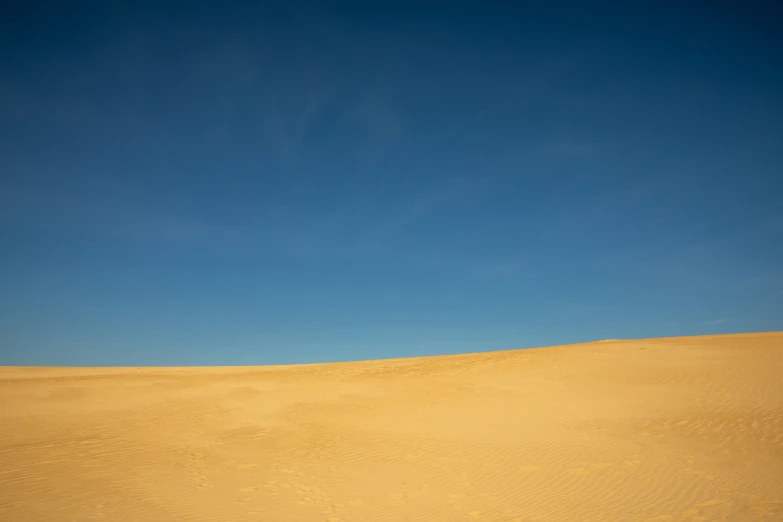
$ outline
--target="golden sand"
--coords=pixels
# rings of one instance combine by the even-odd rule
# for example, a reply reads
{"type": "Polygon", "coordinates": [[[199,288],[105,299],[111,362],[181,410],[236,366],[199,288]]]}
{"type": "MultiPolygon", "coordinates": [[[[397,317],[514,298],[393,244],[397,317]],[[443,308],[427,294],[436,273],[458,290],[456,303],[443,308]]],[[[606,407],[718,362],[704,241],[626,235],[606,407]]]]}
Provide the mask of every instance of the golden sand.
{"type": "Polygon", "coordinates": [[[378,361],[273,367],[157,368],[0,368],[0,520],[12,522],[47,521],[344,521],[349,522],[400,521],[706,521],[783,520],[783,332],[623,341],[617,340],[527,350],[378,361]]]}

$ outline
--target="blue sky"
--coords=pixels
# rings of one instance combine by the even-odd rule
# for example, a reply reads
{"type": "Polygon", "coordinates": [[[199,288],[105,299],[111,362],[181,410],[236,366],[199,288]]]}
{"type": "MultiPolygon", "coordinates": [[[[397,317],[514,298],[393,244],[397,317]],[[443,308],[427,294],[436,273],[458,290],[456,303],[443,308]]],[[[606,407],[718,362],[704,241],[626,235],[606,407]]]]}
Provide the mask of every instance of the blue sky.
{"type": "Polygon", "coordinates": [[[0,365],[227,365],[317,362],[495,350],[595,340],[783,329],[783,47],[775,23],[781,13],[775,3],[627,3],[587,8],[540,1],[501,6],[472,3],[369,3],[221,2],[181,11],[178,3],[111,2],[6,9],[0,29],[0,241],[0,365]]]}

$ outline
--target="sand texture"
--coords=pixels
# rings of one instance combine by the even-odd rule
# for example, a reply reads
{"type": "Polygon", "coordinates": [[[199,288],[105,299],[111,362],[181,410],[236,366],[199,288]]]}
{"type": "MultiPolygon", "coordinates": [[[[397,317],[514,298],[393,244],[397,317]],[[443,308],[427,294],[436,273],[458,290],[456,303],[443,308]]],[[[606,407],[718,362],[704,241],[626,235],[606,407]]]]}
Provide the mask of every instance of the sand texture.
{"type": "Polygon", "coordinates": [[[0,520],[5,521],[320,521],[327,522],[422,521],[708,521],[783,520],[783,332],[625,341],[619,340],[504,352],[349,363],[267,367],[161,368],[0,368],[0,520]]]}

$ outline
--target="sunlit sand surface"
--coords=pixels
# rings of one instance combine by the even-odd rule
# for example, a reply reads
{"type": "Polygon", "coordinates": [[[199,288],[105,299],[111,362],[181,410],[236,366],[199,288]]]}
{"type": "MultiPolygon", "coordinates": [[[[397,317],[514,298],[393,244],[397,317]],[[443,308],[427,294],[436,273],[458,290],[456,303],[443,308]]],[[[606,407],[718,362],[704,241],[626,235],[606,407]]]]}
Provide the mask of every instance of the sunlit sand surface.
{"type": "Polygon", "coordinates": [[[783,520],[783,332],[625,341],[615,340],[547,348],[425,358],[278,367],[148,368],[0,368],[0,520],[12,522],[51,521],[344,521],[348,522],[401,521],[706,521],[783,520]]]}

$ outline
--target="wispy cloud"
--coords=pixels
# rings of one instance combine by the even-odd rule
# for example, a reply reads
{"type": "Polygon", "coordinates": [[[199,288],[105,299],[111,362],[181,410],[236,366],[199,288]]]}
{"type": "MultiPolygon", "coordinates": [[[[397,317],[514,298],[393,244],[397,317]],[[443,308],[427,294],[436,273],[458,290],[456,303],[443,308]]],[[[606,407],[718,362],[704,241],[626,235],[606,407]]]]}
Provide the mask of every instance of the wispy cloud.
{"type": "Polygon", "coordinates": [[[469,180],[463,179],[452,182],[443,187],[416,196],[404,202],[394,211],[383,217],[379,225],[379,232],[394,233],[413,226],[418,222],[435,213],[438,209],[458,200],[467,194],[469,180]]]}
{"type": "Polygon", "coordinates": [[[269,215],[281,226],[275,240],[282,250],[297,257],[318,257],[326,259],[349,259],[362,262],[418,266],[434,270],[471,276],[506,277],[518,274],[525,265],[516,257],[456,250],[446,240],[443,244],[423,243],[417,228],[430,220],[445,219],[444,213],[464,203],[481,191],[481,183],[465,177],[445,182],[442,186],[392,202],[384,202],[374,206],[354,207],[349,200],[323,214],[313,214],[304,209],[291,208],[278,210],[269,215]]]}
{"type": "Polygon", "coordinates": [[[398,249],[410,240],[416,240],[419,227],[430,221],[442,223],[447,227],[449,222],[444,213],[465,202],[481,189],[477,180],[464,177],[449,180],[437,187],[391,201],[378,200],[375,205],[365,206],[365,212],[360,221],[351,225],[356,232],[354,237],[359,245],[373,245],[373,250],[379,250],[387,246],[391,249],[398,249]]]}

